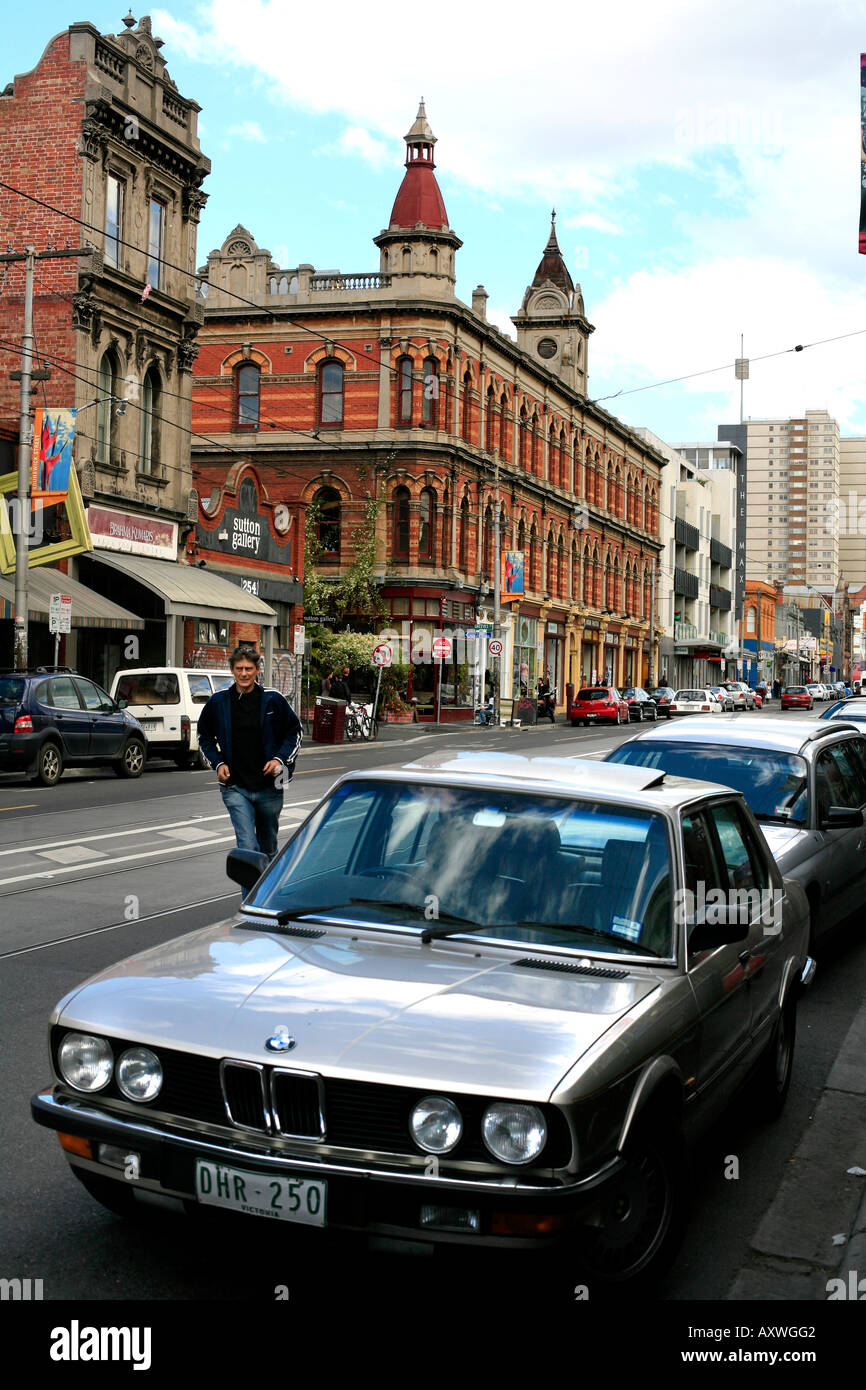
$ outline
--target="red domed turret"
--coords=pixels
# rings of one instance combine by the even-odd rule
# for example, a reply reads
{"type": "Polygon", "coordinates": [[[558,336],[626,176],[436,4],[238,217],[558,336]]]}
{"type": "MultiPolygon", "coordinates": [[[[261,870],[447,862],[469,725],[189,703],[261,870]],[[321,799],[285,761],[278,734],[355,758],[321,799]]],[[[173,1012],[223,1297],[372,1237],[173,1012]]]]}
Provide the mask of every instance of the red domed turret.
{"type": "Polygon", "coordinates": [[[407,150],[405,163],[407,171],[396,197],[389,221],[389,228],[413,228],[418,224],[438,230],[448,230],[449,224],[443,198],[434,173],[433,147],[437,141],[427,121],[424,101],[422,97],[415,122],[405,137],[407,150]]]}

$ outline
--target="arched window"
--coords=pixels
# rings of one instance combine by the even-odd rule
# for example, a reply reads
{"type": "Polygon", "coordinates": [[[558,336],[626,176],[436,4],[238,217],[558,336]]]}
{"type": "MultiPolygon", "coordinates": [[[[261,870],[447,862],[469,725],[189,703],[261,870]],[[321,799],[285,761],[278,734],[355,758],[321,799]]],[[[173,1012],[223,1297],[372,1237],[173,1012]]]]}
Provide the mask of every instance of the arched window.
{"type": "Polygon", "coordinates": [[[344,368],[341,362],[332,359],[322,363],[319,370],[319,425],[334,427],[342,425],[344,409],[344,368]]]}
{"type": "Polygon", "coordinates": [[[423,371],[422,421],[437,429],[439,422],[439,364],[435,358],[429,357],[424,361],[423,371]]]}
{"type": "Polygon", "coordinates": [[[97,438],[97,460],[101,463],[109,463],[113,437],[114,406],[111,398],[118,395],[119,377],[116,361],[113,354],[106,352],[100,361],[98,379],[97,438]]]}
{"type": "Polygon", "coordinates": [[[507,435],[507,396],[504,391],[500,399],[499,440],[499,454],[502,459],[506,461],[507,435]]]}
{"type": "Polygon", "coordinates": [[[556,592],[555,563],[556,552],[552,530],[548,532],[546,554],[546,575],[545,588],[548,595],[555,596],[556,592]]]}
{"type": "Polygon", "coordinates": [[[146,372],[142,381],[141,402],[141,432],[140,455],[138,470],[144,473],[153,473],[158,460],[159,446],[158,419],[158,407],[160,391],[159,379],[155,369],[151,365],[146,372]]]}
{"type": "Polygon", "coordinates": [[[495,394],[493,386],[489,386],[486,396],[485,435],[485,447],[488,452],[494,452],[496,446],[495,441],[496,436],[495,425],[495,394]]]}
{"type": "Polygon", "coordinates": [[[541,548],[537,531],[536,532],[534,525],[530,535],[530,587],[535,592],[539,592],[541,588],[541,548]]]}
{"type": "Polygon", "coordinates": [[[519,464],[524,468],[528,466],[529,460],[529,423],[528,412],[525,405],[521,407],[519,421],[519,464]]]}
{"type": "Polygon", "coordinates": [[[412,419],[413,391],[413,367],[412,358],[403,355],[398,362],[398,423],[405,425],[411,424],[412,419]]]}
{"type": "Polygon", "coordinates": [[[756,611],[755,607],[748,607],[746,614],[746,632],[752,634],[756,634],[756,611]]]}
{"type": "Polygon", "coordinates": [[[408,559],[409,555],[410,505],[410,495],[407,487],[398,487],[393,494],[393,552],[395,557],[402,559],[408,559]]]}
{"type": "Polygon", "coordinates": [[[402,273],[410,273],[412,268],[412,257],[411,248],[405,245],[402,249],[402,273]]]}
{"type": "Polygon", "coordinates": [[[559,477],[560,485],[564,488],[568,488],[569,484],[568,471],[567,467],[568,461],[568,449],[566,433],[564,427],[559,431],[558,443],[559,477]]]}
{"type": "Polygon", "coordinates": [[[420,493],[419,520],[419,559],[434,559],[434,551],[436,502],[435,494],[432,489],[426,488],[420,493]]]}
{"type": "Polygon", "coordinates": [[[588,551],[585,551],[583,565],[583,583],[582,596],[584,604],[588,606],[593,604],[593,569],[591,556],[588,551]]]}
{"type": "Polygon", "coordinates": [[[485,511],[483,526],[483,541],[482,570],[486,579],[493,579],[493,540],[494,536],[493,525],[493,513],[492,506],[488,504],[485,511]]]}
{"type": "Polygon", "coordinates": [[[321,558],[326,561],[339,561],[341,546],[341,498],[336,489],[329,487],[322,487],[314,497],[314,505],[318,508],[319,516],[317,528],[317,538],[321,553],[321,558]]]}
{"type": "Polygon", "coordinates": [[[458,533],[458,564],[460,569],[465,572],[468,570],[468,544],[469,522],[469,504],[465,496],[460,506],[458,533]]]}
{"type": "Polygon", "coordinates": [[[537,412],[532,415],[531,426],[531,470],[534,475],[540,476],[541,472],[541,460],[540,456],[541,444],[541,438],[539,430],[539,418],[537,412]]]}
{"type": "Polygon", "coordinates": [[[548,436],[548,479],[551,484],[555,486],[559,484],[559,468],[556,445],[557,437],[554,423],[551,423],[548,436]]]}
{"type": "Polygon", "coordinates": [[[235,377],[236,404],[235,411],[235,427],[243,430],[254,430],[258,428],[260,409],[260,370],[257,365],[245,362],[236,370],[235,377]]]}
{"type": "Polygon", "coordinates": [[[462,414],[461,419],[461,437],[465,441],[470,443],[472,422],[471,403],[471,387],[472,379],[471,372],[467,369],[463,377],[462,414]]]}

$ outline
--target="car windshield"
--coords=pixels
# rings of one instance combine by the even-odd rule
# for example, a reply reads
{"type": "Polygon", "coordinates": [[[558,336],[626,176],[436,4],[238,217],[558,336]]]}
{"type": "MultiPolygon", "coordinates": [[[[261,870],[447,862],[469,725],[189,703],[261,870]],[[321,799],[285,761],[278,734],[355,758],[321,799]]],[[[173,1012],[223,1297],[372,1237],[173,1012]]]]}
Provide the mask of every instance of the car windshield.
{"type": "Polygon", "coordinates": [[[620,746],[609,755],[608,761],[661,769],[670,774],[720,784],[741,791],[758,821],[805,825],[807,820],[807,766],[803,757],[762,748],[731,747],[687,740],[675,741],[637,740],[620,746]]]}
{"type": "Polygon", "coordinates": [[[375,926],[439,935],[464,932],[503,941],[595,952],[670,957],[672,953],[671,871],[665,820],[658,814],[626,806],[504,790],[371,780],[347,783],[335,790],[273,863],[246,908],[280,914],[283,921],[317,912],[375,926]]]}

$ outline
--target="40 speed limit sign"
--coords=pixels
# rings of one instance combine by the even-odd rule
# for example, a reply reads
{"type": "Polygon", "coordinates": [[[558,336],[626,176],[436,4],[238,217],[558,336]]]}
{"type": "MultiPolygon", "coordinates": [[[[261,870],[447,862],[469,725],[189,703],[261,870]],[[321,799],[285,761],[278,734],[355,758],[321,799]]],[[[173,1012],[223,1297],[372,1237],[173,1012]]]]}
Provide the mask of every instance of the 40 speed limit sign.
{"type": "Polygon", "coordinates": [[[502,655],[503,651],[503,642],[499,639],[493,639],[488,640],[488,652],[490,656],[497,657],[502,655]]]}

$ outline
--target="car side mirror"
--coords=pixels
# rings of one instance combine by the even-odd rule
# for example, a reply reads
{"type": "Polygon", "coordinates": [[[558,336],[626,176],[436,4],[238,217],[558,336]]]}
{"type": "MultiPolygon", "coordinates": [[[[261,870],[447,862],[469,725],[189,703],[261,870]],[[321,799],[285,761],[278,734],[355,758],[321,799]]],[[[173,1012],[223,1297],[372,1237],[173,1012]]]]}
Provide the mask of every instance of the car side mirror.
{"type": "MultiPolygon", "coordinates": [[[[127,709],[128,703],[125,699],[118,699],[115,703],[117,708],[121,710],[127,709]]],[[[110,707],[113,708],[113,706],[110,707]]]]}
{"type": "Polygon", "coordinates": [[[837,806],[831,806],[820,823],[820,830],[833,830],[860,827],[864,824],[863,812],[859,809],[854,809],[837,806]]]}
{"type": "Polygon", "coordinates": [[[713,949],[726,944],[734,944],[746,939],[751,921],[751,910],[748,904],[739,903],[711,908],[712,915],[716,919],[713,923],[705,922],[698,923],[689,931],[688,944],[691,952],[713,949]]]}
{"type": "Polygon", "coordinates": [[[228,877],[246,891],[251,891],[270,863],[268,855],[258,851],[238,849],[234,849],[227,854],[226,871],[228,877]]]}

